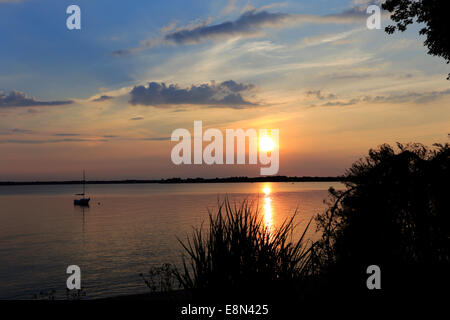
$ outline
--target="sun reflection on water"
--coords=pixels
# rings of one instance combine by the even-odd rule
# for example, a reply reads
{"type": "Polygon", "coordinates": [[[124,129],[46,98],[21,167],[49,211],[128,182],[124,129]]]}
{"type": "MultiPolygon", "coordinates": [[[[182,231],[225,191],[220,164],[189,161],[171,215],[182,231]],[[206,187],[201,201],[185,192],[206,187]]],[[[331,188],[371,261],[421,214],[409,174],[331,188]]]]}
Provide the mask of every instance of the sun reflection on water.
{"type": "Polygon", "coordinates": [[[264,194],[264,222],[265,225],[269,231],[269,233],[272,229],[273,224],[272,207],[272,200],[270,196],[272,190],[271,189],[270,185],[265,185],[262,190],[264,194]]]}

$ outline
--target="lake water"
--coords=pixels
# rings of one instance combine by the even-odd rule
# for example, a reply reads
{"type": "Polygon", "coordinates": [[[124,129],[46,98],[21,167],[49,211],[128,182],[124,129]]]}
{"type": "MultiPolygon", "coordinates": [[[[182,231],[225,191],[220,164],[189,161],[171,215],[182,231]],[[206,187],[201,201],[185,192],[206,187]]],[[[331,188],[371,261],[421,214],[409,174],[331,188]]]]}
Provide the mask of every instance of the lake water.
{"type": "MultiPolygon", "coordinates": [[[[299,182],[295,183],[228,183],[206,184],[133,184],[87,185],[87,191],[91,199],[90,207],[84,209],[73,205],[74,194],[80,192],[82,186],[76,185],[9,186],[0,186],[0,299],[32,299],[38,292],[55,290],[55,298],[66,298],[66,270],[69,265],[77,265],[81,268],[82,284],[88,299],[149,292],[139,275],[148,271],[150,267],[167,262],[179,264],[182,251],[177,237],[183,240],[192,232],[192,227],[198,226],[208,218],[208,210],[214,212],[218,202],[228,195],[231,201],[239,202],[246,198],[259,204],[260,213],[266,224],[276,228],[297,209],[298,234],[302,231],[310,219],[326,207],[323,202],[327,197],[327,189],[331,186],[342,190],[342,184],[329,182],[299,182]]],[[[317,238],[315,227],[310,227],[308,238],[317,238]]]]}

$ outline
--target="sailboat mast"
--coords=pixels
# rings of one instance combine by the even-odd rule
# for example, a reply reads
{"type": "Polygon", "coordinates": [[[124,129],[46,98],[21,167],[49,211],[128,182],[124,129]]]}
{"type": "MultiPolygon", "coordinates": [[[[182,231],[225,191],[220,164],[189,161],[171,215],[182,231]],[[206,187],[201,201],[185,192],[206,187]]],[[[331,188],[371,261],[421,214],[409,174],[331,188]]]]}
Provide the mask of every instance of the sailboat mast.
{"type": "Polygon", "coordinates": [[[85,170],[83,170],[83,197],[85,194],[85,170]]]}

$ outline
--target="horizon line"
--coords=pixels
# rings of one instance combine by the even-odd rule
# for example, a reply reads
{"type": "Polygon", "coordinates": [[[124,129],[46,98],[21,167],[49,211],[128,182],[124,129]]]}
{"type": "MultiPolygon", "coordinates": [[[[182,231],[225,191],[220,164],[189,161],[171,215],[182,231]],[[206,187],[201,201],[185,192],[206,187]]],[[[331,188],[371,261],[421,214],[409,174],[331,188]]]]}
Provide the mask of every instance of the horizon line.
{"type": "MultiPolygon", "coordinates": [[[[191,183],[219,183],[248,182],[335,182],[339,182],[344,180],[342,176],[262,176],[258,177],[238,176],[233,176],[229,177],[225,177],[221,178],[217,177],[213,178],[192,177],[184,178],[176,177],[156,179],[132,179],[110,180],[86,180],[85,184],[121,184],[156,183],[167,184],[174,183],[172,184],[191,183]]],[[[0,181],[0,186],[11,185],[46,185],[69,184],[82,184],[84,180],[43,181],[35,180],[33,181],[0,181]]]]}

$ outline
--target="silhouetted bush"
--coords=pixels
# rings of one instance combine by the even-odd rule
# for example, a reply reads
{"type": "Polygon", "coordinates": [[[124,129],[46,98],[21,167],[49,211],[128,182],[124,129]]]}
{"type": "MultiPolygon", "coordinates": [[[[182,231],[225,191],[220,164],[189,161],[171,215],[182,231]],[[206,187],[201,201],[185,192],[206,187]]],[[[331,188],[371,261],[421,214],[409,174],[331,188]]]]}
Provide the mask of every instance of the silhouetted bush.
{"type": "Polygon", "coordinates": [[[366,158],[354,163],[344,176],[346,190],[340,192],[330,188],[331,202],[327,211],[316,218],[323,237],[317,246],[317,265],[321,270],[322,276],[330,280],[330,286],[334,286],[336,290],[344,287],[353,292],[363,289],[367,292],[365,280],[369,276],[365,273],[367,267],[374,264],[380,266],[382,273],[382,285],[384,289],[404,292],[411,289],[418,290],[440,284],[444,285],[449,261],[450,240],[449,225],[449,185],[449,145],[436,145],[430,149],[420,144],[398,145],[398,153],[390,145],[383,145],[376,150],[371,150],[366,158]]]}
{"type": "Polygon", "coordinates": [[[193,293],[197,297],[217,299],[226,296],[228,300],[239,297],[252,298],[262,297],[266,298],[287,295],[297,288],[300,281],[313,271],[310,268],[310,253],[311,247],[304,243],[305,230],[298,241],[293,243],[289,240],[294,230],[293,217],[283,223],[281,227],[275,230],[270,230],[265,226],[257,208],[247,201],[243,201],[239,206],[233,206],[226,200],[219,205],[217,214],[209,214],[209,225],[205,228],[195,229],[193,235],[184,243],[180,241],[187,254],[187,260],[183,259],[184,269],[177,273],[182,286],[193,293]]]}

